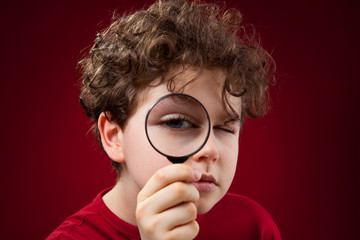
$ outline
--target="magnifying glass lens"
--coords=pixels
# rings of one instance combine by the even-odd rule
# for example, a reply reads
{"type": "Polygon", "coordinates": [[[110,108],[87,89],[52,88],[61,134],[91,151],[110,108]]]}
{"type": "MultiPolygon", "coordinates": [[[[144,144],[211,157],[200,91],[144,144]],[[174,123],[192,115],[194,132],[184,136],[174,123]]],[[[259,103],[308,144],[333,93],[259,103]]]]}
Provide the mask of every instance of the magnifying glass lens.
{"type": "Polygon", "coordinates": [[[155,103],[149,111],[146,120],[146,129],[148,138],[151,144],[157,151],[166,156],[172,161],[171,158],[175,159],[187,156],[184,161],[191,155],[201,149],[206,142],[208,137],[210,124],[208,115],[205,109],[199,101],[189,95],[181,94],[171,94],[162,98],[155,103]]]}

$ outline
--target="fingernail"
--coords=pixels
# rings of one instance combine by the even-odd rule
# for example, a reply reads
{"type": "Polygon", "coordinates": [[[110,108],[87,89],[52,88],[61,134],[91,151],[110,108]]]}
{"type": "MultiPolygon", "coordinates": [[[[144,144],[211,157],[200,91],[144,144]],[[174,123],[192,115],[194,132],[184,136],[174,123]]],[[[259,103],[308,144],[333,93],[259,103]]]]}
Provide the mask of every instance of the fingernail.
{"type": "Polygon", "coordinates": [[[201,176],[201,173],[199,171],[195,170],[193,170],[193,172],[195,180],[200,180],[201,176]]]}

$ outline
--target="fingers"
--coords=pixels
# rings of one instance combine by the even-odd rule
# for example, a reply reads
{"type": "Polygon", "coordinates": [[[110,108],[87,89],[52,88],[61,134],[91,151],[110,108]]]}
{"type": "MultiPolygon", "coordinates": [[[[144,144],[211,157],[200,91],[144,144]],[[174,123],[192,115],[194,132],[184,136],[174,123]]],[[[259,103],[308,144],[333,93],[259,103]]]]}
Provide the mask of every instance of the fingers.
{"type": "Polygon", "coordinates": [[[138,195],[136,214],[136,219],[142,239],[191,239],[195,238],[199,231],[199,227],[196,221],[197,211],[195,204],[199,198],[199,192],[191,183],[199,180],[201,176],[199,172],[192,170],[189,166],[181,164],[174,164],[165,167],[156,172],[148,181],[138,195]]]}
{"type": "Polygon", "coordinates": [[[197,222],[195,221],[197,214],[195,203],[187,202],[178,205],[159,214],[144,218],[145,221],[138,223],[139,229],[143,239],[194,239],[197,235],[199,231],[199,227],[197,222]]]}
{"type": "Polygon", "coordinates": [[[159,170],[149,179],[147,183],[139,194],[138,197],[138,203],[145,199],[151,196],[156,192],[168,185],[174,182],[196,182],[201,178],[201,173],[197,171],[192,169],[188,166],[183,164],[173,164],[165,167],[159,170]]]}
{"type": "Polygon", "coordinates": [[[175,164],[163,168],[156,173],[150,179],[138,195],[137,208],[137,214],[141,216],[146,215],[153,215],[158,214],[183,202],[196,202],[199,198],[199,191],[189,182],[198,181],[198,175],[189,167],[185,165],[175,164]]]}
{"type": "Polygon", "coordinates": [[[196,202],[200,196],[198,191],[192,184],[188,183],[178,182],[169,184],[166,188],[161,189],[147,199],[143,201],[144,205],[147,203],[152,205],[151,212],[153,214],[159,213],[184,202],[196,202]]]}
{"type": "Polygon", "coordinates": [[[186,224],[173,229],[166,234],[168,235],[167,239],[171,239],[186,240],[193,239],[198,235],[199,231],[199,227],[198,223],[194,220],[186,224]]]}
{"type": "Polygon", "coordinates": [[[197,215],[197,210],[195,204],[191,202],[185,202],[165,211],[160,214],[163,219],[170,219],[172,220],[166,223],[165,222],[166,228],[171,229],[175,229],[176,227],[184,225],[190,223],[196,219],[197,215]]]}

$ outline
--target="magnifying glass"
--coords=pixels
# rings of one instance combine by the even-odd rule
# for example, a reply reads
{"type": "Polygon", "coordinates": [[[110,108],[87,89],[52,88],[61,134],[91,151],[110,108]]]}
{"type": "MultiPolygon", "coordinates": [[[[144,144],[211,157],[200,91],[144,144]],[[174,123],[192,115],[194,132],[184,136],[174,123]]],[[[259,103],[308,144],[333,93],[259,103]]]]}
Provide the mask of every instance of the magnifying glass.
{"type": "Polygon", "coordinates": [[[203,105],[196,99],[189,95],[181,93],[173,93],[164,96],[157,100],[150,108],[147,113],[145,121],[145,129],[148,140],[154,149],[161,154],[165,156],[173,163],[183,163],[191,156],[198,152],[206,143],[209,137],[210,131],[210,119],[208,113],[203,105]]]}

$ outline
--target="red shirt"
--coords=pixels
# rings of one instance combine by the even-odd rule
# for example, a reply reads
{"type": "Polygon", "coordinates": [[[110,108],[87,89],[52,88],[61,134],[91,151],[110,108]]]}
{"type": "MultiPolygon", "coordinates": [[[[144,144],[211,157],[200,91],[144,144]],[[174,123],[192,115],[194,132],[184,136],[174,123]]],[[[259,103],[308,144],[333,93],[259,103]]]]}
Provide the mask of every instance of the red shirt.
{"type": "MultiPolygon", "coordinates": [[[[222,200],[217,203],[208,213],[198,216],[197,220],[200,227],[200,231],[196,239],[227,239],[256,240],[280,240],[281,238],[277,227],[269,214],[256,202],[246,197],[238,195],[227,193],[222,200]]],[[[92,202],[68,218],[53,232],[46,239],[54,239],[140,239],[138,228],[122,220],[109,210],[103,201],[102,196],[111,189],[105,189],[97,195],[92,202]]]]}

